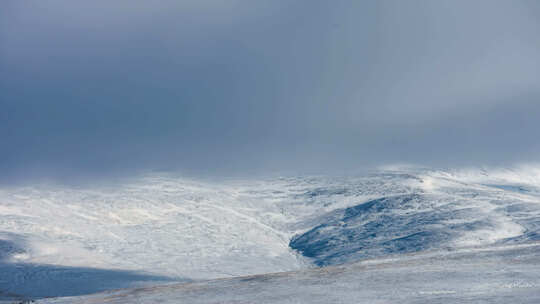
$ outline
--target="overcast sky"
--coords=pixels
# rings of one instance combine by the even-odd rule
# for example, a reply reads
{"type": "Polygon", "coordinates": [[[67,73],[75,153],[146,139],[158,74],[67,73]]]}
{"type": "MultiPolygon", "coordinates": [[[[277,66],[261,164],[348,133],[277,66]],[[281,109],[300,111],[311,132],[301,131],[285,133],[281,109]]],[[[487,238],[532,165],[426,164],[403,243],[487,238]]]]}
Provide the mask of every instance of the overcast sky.
{"type": "Polygon", "coordinates": [[[226,1],[39,1],[3,0],[0,6],[0,181],[38,177],[63,178],[125,174],[149,170],[169,170],[202,175],[241,175],[273,173],[345,173],[395,163],[413,163],[429,166],[498,165],[540,160],[540,2],[535,0],[437,1],[226,1]]]}

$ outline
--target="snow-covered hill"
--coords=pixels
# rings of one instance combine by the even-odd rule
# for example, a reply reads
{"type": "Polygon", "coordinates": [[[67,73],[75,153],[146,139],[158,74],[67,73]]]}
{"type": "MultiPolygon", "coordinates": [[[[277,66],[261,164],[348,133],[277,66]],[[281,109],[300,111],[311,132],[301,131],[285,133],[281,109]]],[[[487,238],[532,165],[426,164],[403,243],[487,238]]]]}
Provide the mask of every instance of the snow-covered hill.
{"type": "Polygon", "coordinates": [[[43,304],[65,304],[69,303],[86,304],[108,303],[113,304],[146,303],[174,304],[179,303],[307,303],[311,304],[342,303],[485,303],[493,304],[522,303],[536,304],[540,302],[540,243],[532,244],[503,246],[428,252],[412,255],[405,255],[327,267],[289,272],[221,279],[183,284],[175,284],[135,289],[119,290],[87,296],[68,298],[46,299],[37,302],[43,304]]]}
{"type": "MultiPolygon", "coordinates": [[[[390,255],[397,264],[414,252],[460,252],[503,245],[502,255],[492,254],[488,264],[500,260],[506,263],[492,280],[521,276],[507,262],[514,252],[534,247],[540,239],[540,169],[534,165],[510,169],[441,171],[412,168],[389,169],[360,177],[301,177],[243,181],[203,182],[162,174],[154,174],[102,185],[68,186],[46,184],[0,188],[0,301],[34,298],[76,296],[114,289],[192,282],[201,285],[204,280],[289,271],[287,277],[307,285],[303,280],[321,272],[313,267],[357,262],[365,259],[378,260],[390,255]]],[[[539,258],[533,248],[527,251],[528,260],[521,261],[518,269],[526,269],[526,264],[539,258]]],[[[472,267],[484,267],[475,253],[462,262],[472,267]]],[[[540,293],[537,276],[533,275],[524,288],[540,293]]],[[[448,267],[434,262],[414,262],[420,272],[426,267],[448,267]]],[[[224,282],[248,286],[241,278],[224,282]]],[[[385,283],[381,276],[380,284],[393,286],[392,280],[385,283]]],[[[344,282],[340,275],[336,273],[335,282],[344,282]]],[[[287,284],[285,280],[272,280],[275,284],[287,284]]],[[[256,280],[257,287],[264,285],[265,280],[256,280]]]]}

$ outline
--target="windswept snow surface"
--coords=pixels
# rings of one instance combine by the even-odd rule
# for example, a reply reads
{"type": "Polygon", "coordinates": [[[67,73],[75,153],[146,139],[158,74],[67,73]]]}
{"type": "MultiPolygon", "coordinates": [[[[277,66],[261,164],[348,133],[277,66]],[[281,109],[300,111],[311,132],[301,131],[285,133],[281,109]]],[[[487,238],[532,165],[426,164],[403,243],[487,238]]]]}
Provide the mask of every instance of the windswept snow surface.
{"type": "MultiPolygon", "coordinates": [[[[0,301],[76,296],[120,288],[140,287],[287,271],[304,285],[312,281],[301,276],[317,275],[316,266],[327,266],[390,257],[400,265],[413,254],[464,250],[502,246],[509,248],[534,247],[540,239],[540,169],[534,165],[510,169],[441,171],[411,168],[386,170],[361,177],[299,177],[244,181],[201,182],[164,174],[155,174],[108,184],[79,187],[42,184],[22,187],[4,187],[0,189],[0,301]]],[[[494,284],[500,279],[509,284],[526,284],[529,291],[540,293],[537,275],[520,272],[536,267],[537,250],[526,251],[528,258],[512,269],[512,253],[523,249],[508,249],[492,254],[488,264],[481,264],[475,254],[468,255],[463,262],[469,270],[483,269],[486,281],[482,282],[482,274],[475,275],[475,284],[494,284]],[[486,265],[504,264],[492,278],[486,265]]],[[[454,264],[437,264],[437,257],[428,264],[416,262],[413,270],[422,275],[424,267],[443,267],[449,273],[454,264]]],[[[377,282],[390,287],[407,281],[385,280],[383,275],[377,282]]],[[[446,280],[446,276],[431,278],[426,271],[426,279],[446,280]]],[[[263,289],[264,280],[257,280],[255,285],[263,289]]],[[[332,280],[343,281],[338,273],[332,280]]],[[[438,296],[437,290],[426,293],[438,296]]],[[[246,282],[239,279],[224,282],[246,282]]],[[[287,284],[284,279],[274,284],[287,284]]]]}
{"type": "Polygon", "coordinates": [[[184,284],[176,284],[136,289],[113,291],[94,295],[72,298],[62,298],[38,301],[41,304],[65,304],[69,303],[86,304],[107,303],[111,304],[150,303],[170,304],[181,303],[307,303],[311,304],[342,303],[483,303],[495,304],[522,303],[536,304],[540,302],[540,244],[534,244],[428,252],[412,255],[370,260],[348,264],[290,272],[222,279],[184,284]]]}

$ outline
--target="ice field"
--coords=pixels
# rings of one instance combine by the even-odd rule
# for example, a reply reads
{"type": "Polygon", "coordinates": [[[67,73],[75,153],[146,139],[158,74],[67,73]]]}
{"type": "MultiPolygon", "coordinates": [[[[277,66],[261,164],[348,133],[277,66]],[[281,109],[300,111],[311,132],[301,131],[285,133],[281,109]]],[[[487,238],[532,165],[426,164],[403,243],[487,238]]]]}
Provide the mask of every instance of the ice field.
{"type": "Polygon", "coordinates": [[[46,184],[0,188],[0,304],[35,299],[45,303],[100,303],[106,300],[113,303],[184,302],[188,303],[245,302],[307,303],[350,302],[389,303],[399,299],[409,303],[421,303],[427,299],[434,303],[456,302],[537,303],[540,296],[540,169],[536,165],[506,169],[434,170],[414,168],[389,168],[358,177],[287,177],[255,180],[199,181],[166,174],[153,174],[101,184],[78,186],[46,184]]]}

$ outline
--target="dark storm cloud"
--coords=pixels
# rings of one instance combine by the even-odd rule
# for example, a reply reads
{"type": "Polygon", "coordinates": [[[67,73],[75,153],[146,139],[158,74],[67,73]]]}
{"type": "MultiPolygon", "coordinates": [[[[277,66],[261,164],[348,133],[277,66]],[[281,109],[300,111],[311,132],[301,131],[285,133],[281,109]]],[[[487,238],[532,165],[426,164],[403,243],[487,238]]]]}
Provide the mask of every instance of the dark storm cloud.
{"type": "Polygon", "coordinates": [[[321,172],[352,170],[395,162],[410,162],[438,165],[484,164],[537,160],[540,107],[540,6],[534,1],[231,1],[2,1],[0,13],[0,169],[3,180],[31,176],[86,176],[154,169],[167,169],[208,174],[232,174],[276,171],[321,172]]]}

